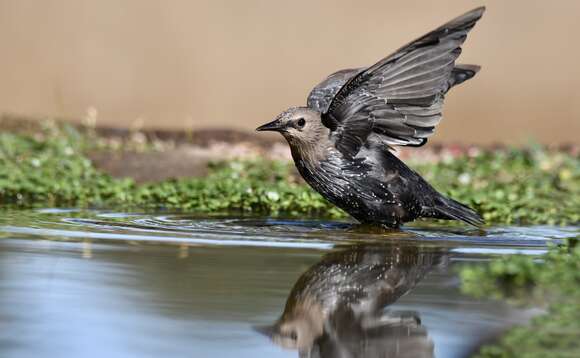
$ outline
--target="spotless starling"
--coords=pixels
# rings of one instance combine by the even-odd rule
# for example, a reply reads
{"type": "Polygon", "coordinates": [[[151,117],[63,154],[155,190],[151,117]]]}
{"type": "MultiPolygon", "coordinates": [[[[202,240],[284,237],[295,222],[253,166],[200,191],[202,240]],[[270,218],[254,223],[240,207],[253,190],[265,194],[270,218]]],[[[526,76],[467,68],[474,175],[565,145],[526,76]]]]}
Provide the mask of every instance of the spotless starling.
{"type": "Polygon", "coordinates": [[[474,210],[439,193],[418,174],[408,167],[391,152],[393,146],[423,146],[441,120],[445,94],[453,87],[473,77],[479,70],[479,66],[455,64],[467,35],[484,13],[485,8],[480,7],[456,18],[410,43],[370,67],[342,70],[332,74],[313,89],[309,95],[306,107],[293,107],[283,112],[273,121],[257,128],[258,131],[278,131],[286,138],[298,170],[307,183],[332,203],[347,212],[360,222],[398,228],[401,224],[421,217],[442,219],[459,220],[478,227],[484,222],[474,210]]]}

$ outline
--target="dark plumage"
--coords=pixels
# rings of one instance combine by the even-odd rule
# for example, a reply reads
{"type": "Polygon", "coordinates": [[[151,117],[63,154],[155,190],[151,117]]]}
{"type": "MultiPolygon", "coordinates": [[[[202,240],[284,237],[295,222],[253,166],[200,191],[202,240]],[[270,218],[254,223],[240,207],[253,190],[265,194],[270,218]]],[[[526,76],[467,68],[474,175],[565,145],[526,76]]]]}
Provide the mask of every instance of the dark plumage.
{"type": "Polygon", "coordinates": [[[356,245],[325,255],[321,261],[303,273],[292,288],[281,316],[272,326],[258,328],[259,331],[267,335],[276,343],[286,348],[297,349],[302,357],[433,357],[433,344],[416,313],[384,310],[416,286],[430,270],[437,266],[446,265],[447,256],[444,252],[424,247],[385,244],[381,245],[356,245]]]}
{"type": "Polygon", "coordinates": [[[483,7],[470,11],[412,42],[368,68],[342,70],[331,75],[313,89],[308,98],[306,107],[293,107],[282,113],[273,121],[256,129],[279,131],[288,141],[296,166],[305,180],[328,200],[362,222],[397,228],[403,223],[422,217],[460,220],[479,227],[483,222],[481,217],[470,208],[440,194],[423,179],[391,153],[392,145],[423,146],[441,119],[444,97],[449,89],[473,77],[479,69],[479,66],[455,64],[467,35],[485,11],[483,7]]]}

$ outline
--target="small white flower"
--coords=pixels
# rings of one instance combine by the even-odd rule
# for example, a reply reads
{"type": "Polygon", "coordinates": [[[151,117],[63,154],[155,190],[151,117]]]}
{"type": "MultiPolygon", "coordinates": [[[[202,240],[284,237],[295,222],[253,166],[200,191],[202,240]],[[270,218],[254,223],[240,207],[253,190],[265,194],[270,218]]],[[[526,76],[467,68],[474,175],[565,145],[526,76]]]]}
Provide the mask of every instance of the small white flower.
{"type": "Polygon", "coordinates": [[[461,173],[463,174],[459,175],[458,180],[461,184],[466,185],[470,183],[471,181],[471,177],[469,173],[461,173]]]}
{"type": "Polygon", "coordinates": [[[31,159],[31,165],[34,167],[39,167],[41,163],[39,159],[35,158],[31,159]]]}
{"type": "Polygon", "coordinates": [[[266,193],[267,198],[270,200],[274,201],[278,201],[280,197],[278,193],[274,191],[270,191],[266,193]]]}

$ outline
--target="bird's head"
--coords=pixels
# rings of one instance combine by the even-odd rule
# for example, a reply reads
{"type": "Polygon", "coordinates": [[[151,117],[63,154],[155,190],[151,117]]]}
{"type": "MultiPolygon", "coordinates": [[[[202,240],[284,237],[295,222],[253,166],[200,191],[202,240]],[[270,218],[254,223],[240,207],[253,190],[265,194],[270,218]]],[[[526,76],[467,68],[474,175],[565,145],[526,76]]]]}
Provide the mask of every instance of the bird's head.
{"type": "Polygon", "coordinates": [[[302,351],[311,348],[315,340],[323,334],[322,321],[313,321],[306,317],[294,317],[291,319],[283,320],[271,326],[266,326],[254,327],[255,330],[267,336],[276,344],[286,349],[290,349],[302,351]]]}
{"type": "Polygon", "coordinates": [[[267,336],[276,344],[287,349],[295,349],[301,351],[307,350],[311,348],[315,340],[324,334],[325,315],[324,308],[321,303],[312,297],[307,296],[297,301],[289,299],[282,315],[273,325],[254,327],[255,330],[267,336]]]}
{"type": "Polygon", "coordinates": [[[328,130],[322,123],[320,119],[320,113],[307,107],[292,107],[279,115],[272,121],[261,126],[256,129],[258,131],[276,131],[280,133],[286,138],[290,145],[294,145],[303,146],[309,144],[313,144],[317,142],[323,132],[328,130]]]}

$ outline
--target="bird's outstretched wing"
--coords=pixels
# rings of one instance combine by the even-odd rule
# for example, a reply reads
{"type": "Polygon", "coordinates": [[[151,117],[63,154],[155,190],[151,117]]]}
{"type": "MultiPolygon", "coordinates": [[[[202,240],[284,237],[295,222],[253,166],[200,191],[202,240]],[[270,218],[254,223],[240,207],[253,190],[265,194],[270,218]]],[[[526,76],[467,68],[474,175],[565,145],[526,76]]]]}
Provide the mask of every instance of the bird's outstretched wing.
{"type": "Polygon", "coordinates": [[[330,75],[312,89],[307,100],[307,106],[322,113],[326,112],[332,100],[345,83],[353,77],[367,68],[358,68],[356,69],[346,69],[338,71],[330,75]]]}
{"type": "MultiPolygon", "coordinates": [[[[337,148],[344,154],[353,157],[372,135],[387,145],[396,145],[419,146],[424,144],[442,118],[441,112],[445,93],[452,87],[474,76],[479,67],[470,65],[456,65],[455,61],[461,52],[461,47],[468,33],[483,14],[485,8],[480,7],[454,19],[429,33],[406,45],[374,65],[349,78],[335,94],[326,111],[322,111],[322,123],[331,129],[333,139],[337,148]]],[[[331,76],[327,81],[337,83],[340,81],[331,81],[331,76]]]]}

